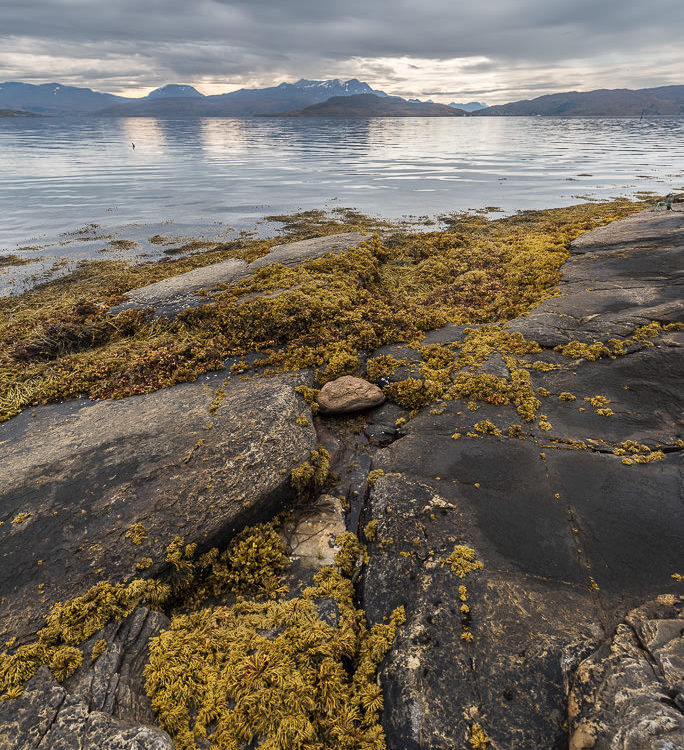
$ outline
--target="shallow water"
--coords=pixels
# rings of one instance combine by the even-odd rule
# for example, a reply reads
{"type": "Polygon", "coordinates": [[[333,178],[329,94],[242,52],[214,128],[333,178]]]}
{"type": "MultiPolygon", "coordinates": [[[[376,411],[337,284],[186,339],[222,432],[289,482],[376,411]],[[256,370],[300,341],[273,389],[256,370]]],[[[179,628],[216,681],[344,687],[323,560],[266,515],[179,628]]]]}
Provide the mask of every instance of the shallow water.
{"type": "MultiPolygon", "coordinates": [[[[349,206],[371,214],[393,217],[429,215],[488,206],[508,212],[529,208],[543,208],[651,191],[661,194],[684,186],[684,119],[412,118],[357,120],[293,119],[210,119],[188,120],[62,118],[28,119],[0,118],[0,254],[25,245],[42,246],[25,252],[30,259],[103,257],[101,251],[127,258],[131,253],[90,237],[141,237],[159,233],[175,236],[230,236],[230,230],[252,227],[266,215],[310,208],[349,206]],[[90,223],[101,225],[93,234],[59,236],[90,223]]],[[[154,247],[147,246],[144,253],[154,256],[154,247]]]]}

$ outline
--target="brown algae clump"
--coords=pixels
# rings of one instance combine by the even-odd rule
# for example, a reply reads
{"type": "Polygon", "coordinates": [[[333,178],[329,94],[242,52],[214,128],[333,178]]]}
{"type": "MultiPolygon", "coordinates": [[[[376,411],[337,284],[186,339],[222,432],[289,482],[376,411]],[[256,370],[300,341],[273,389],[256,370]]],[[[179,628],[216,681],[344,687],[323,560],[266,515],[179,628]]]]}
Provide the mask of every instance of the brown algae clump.
{"type": "Polygon", "coordinates": [[[330,455],[325,448],[320,447],[316,450],[312,450],[309,459],[291,471],[291,482],[292,486],[300,497],[305,495],[310,492],[322,489],[326,483],[330,470],[330,455]]]}
{"type": "Polygon", "coordinates": [[[125,537],[130,540],[132,544],[139,545],[148,538],[145,526],[141,523],[135,523],[129,528],[125,534],[125,537]]]}
{"type": "Polygon", "coordinates": [[[354,608],[352,583],[332,568],[323,568],[300,597],[283,601],[253,602],[249,601],[173,616],[171,628],[150,642],[150,661],[145,671],[147,692],[161,724],[172,735],[179,750],[193,750],[208,740],[214,748],[237,748],[257,742],[263,748],[323,748],[385,750],[384,734],[378,719],[383,704],[382,691],[375,680],[376,669],[391,645],[398,627],[405,620],[402,608],[393,611],[388,623],[367,628],[363,612],[354,608]],[[320,617],[316,601],[334,599],[336,614],[332,622],[320,617]]]}
{"type": "MultiPolygon", "coordinates": [[[[93,398],[113,398],[149,392],[222,368],[226,359],[261,351],[260,366],[280,370],[317,368],[324,379],[352,368],[359,355],[386,345],[419,342],[424,333],[447,324],[484,323],[514,318],[550,295],[568,255],[567,243],[583,232],[639,210],[640,205],[625,200],[544,211],[531,211],[494,221],[474,216],[450,220],[446,231],[418,233],[399,226],[382,241],[377,236],[355,248],[317,258],[292,268],[276,264],[257,269],[252,277],[206,297],[208,305],[186,310],[173,320],[151,318],[144,310],[128,310],[112,316],[107,309],[121,301],[126,291],[228,258],[254,259],[283,239],[234,241],[188,257],[135,267],[123,262],[102,261],[88,264],[69,275],[18,296],[0,299],[0,419],[8,419],[30,405],[85,394],[93,398]]],[[[293,239],[379,225],[349,212],[333,219],[309,218],[292,223],[293,239]]],[[[406,400],[421,405],[445,386],[433,362],[421,379],[423,391],[402,394],[406,400]]]]}
{"type": "Polygon", "coordinates": [[[442,561],[442,567],[448,564],[456,575],[460,578],[464,578],[470,572],[483,568],[483,562],[476,560],[476,552],[472,548],[462,545],[456,545],[451,554],[442,561]]]}
{"type": "Polygon", "coordinates": [[[502,431],[498,428],[489,420],[483,420],[475,423],[474,428],[477,432],[483,435],[486,434],[498,436],[502,435],[502,431]]]}

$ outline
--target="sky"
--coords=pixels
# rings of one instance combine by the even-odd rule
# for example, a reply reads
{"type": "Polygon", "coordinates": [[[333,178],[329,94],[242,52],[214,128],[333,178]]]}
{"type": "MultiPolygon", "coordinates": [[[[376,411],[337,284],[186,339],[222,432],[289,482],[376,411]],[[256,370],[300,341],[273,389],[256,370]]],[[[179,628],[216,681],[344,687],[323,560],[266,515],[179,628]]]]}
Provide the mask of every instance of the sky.
{"type": "Polygon", "coordinates": [[[261,87],[298,79],[359,78],[388,93],[443,102],[479,100],[494,105],[560,91],[605,88],[637,88],[684,83],[684,0],[437,0],[135,0],[0,0],[0,81],[56,82],[129,96],[140,96],[165,83],[189,83],[205,94],[222,93],[244,87],[261,87]]]}

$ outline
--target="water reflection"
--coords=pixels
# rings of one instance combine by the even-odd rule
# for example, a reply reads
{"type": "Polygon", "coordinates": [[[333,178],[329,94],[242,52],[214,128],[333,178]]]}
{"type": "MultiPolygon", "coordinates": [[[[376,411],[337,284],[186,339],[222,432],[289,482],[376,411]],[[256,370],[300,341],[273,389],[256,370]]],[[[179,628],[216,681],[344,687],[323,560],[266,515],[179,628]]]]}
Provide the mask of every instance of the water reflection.
{"type": "Polygon", "coordinates": [[[195,223],[224,220],[240,227],[270,213],[331,205],[349,205],[366,212],[397,216],[409,213],[422,215],[495,205],[508,211],[567,204],[588,198],[603,198],[651,190],[661,193],[684,186],[684,120],[675,118],[645,119],[457,118],[407,118],[366,120],[280,119],[273,118],[157,120],[149,118],[107,119],[50,118],[20,121],[0,118],[0,206],[4,220],[0,225],[0,248],[93,222],[104,225],[171,220],[195,223]]]}

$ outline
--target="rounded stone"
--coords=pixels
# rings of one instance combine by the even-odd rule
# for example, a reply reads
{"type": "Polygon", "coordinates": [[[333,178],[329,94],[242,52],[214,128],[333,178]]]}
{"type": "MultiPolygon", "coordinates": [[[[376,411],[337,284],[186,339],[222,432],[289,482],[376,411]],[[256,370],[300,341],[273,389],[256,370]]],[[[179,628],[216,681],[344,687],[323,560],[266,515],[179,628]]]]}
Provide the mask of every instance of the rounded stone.
{"type": "Polygon", "coordinates": [[[317,399],[321,413],[333,414],[338,413],[346,413],[364,410],[382,404],[385,400],[385,395],[379,387],[363,379],[351,376],[343,376],[325,384],[321,390],[317,399]]]}

